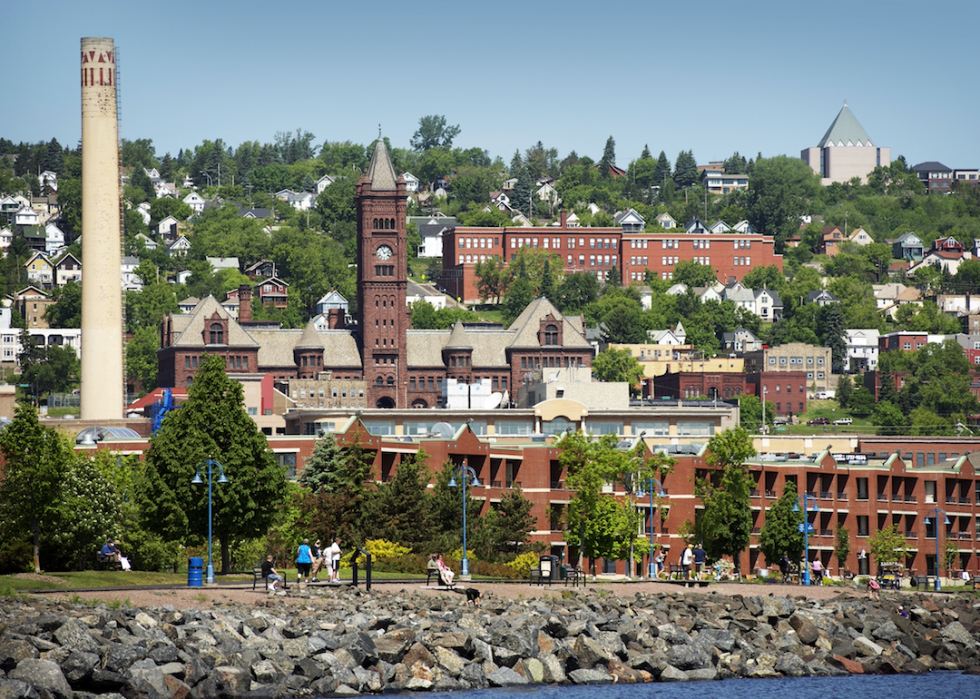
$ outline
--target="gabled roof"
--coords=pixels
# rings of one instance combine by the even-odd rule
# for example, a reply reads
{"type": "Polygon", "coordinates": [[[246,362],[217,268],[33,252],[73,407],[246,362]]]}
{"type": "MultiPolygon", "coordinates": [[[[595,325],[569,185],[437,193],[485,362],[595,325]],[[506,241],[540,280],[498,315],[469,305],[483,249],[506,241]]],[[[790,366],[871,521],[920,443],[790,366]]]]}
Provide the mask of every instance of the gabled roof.
{"type": "MultiPolygon", "coordinates": [[[[173,346],[190,346],[197,347],[203,344],[203,336],[206,322],[216,314],[223,320],[228,320],[228,335],[224,344],[239,347],[252,347],[257,346],[256,341],[235,321],[215,298],[211,295],[199,302],[188,316],[184,316],[186,321],[173,342],[173,346]]],[[[178,332],[177,321],[181,316],[174,314],[174,332],[178,332]]]]}
{"type": "Polygon", "coordinates": [[[367,173],[373,191],[392,191],[396,189],[396,178],[384,140],[379,138],[376,142],[367,173]]]}
{"type": "Polygon", "coordinates": [[[845,103],[823,138],[818,142],[817,147],[822,148],[826,146],[855,146],[859,145],[868,146],[873,146],[871,139],[845,103]]]}
{"type": "Polygon", "coordinates": [[[760,295],[766,294],[770,296],[774,307],[782,307],[783,303],[780,297],[775,291],[765,288],[761,290],[756,290],[754,293],[756,299],[759,299],[760,295]]]}
{"type": "Polygon", "coordinates": [[[907,242],[913,246],[917,245],[921,247],[922,243],[920,236],[910,230],[897,238],[892,242],[905,244],[907,242]]]}
{"type": "Polygon", "coordinates": [[[563,347],[589,347],[589,344],[581,334],[551,303],[546,297],[538,297],[531,302],[512,324],[511,330],[516,330],[515,337],[509,346],[514,347],[540,347],[539,335],[540,327],[540,320],[550,315],[563,323],[563,347]]]}
{"type": "Polygon", "coordinates": [[[454,325],[448,341],[445,348],[464,349],[471,349],[473,344],[463,325],[462,321],[458,320],[454,325]]]}

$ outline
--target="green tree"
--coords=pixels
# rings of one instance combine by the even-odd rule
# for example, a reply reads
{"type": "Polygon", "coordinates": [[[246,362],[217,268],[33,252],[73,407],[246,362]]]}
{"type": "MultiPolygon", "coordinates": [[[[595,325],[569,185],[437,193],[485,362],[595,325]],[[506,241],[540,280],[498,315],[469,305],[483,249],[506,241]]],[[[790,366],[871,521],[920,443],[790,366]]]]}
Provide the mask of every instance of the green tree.
{"type": "Polygon", "coordinates": [[[230,547],[233,540],[255,538],[266,534],[277,508],[284,504],[286,491],[286,474],[268,447],[265,437],[245,410],[242,385],[225,375],[223,357],[205,356],[189,390],[187,402],[165,418],[161,431],[151,437],[138,492],[146,528],[170,540],[183,541],[203,535],[208,529],[208,488],[190,483],[199,468],[207,469],[209,458],[221,463],[228,482],[218,484],[215,473],[212,488],[214,534],[220,541],[222,570],[227,572],[230,564],[230,547]]]}
{"type": "Polygon", "coordinates": [[[39,347],[35,339],[22,330],[21,336],[22,352],[20,356],[21,368],[20,383],[30,385],[35,401],[39,400],[40,396],[52,392],[69,392],[79,383],[80,362],[73,347],[52,345],[39,347]]]}
{"type": "Polygon", "coordinates": [[[607,140],[603,151],[603,155],[598,164],[600,177],[607,178],[611,177],[611,168],[616,165],[615,142],[614,138],[610,135],[607,140]]]}
{"type": "Polygon", "coordinates": [[[702,287],[710,285],[717,281],[717,274],[714,268],[709,265],[702,264],[693,260],[683,260],[676,265],[673,280],[676,283],[681,283],[685,284],[689,287],[702,287]]]}
{"type": "Polygon", "coordinates": [[[460,127],[456,125],[447,125],[445,115],[430,115],[420,118],[418,128],[413,135],[410,142],[413,149],[419,152],[423,152],[435,148],[451,148],[453,140],[460,132],[460,127]]]}
{"type": "Polygon", "coordinates": [[[139,196],[130,202],[135,205],[155,198],[155,190],[152,182],[143,165],[139,163],[133,168],[129,183],[134,188],[140,192],[139,196]]]}
{"type": "Polygon", "coordinates": [[[629,384],[631,394],[638,395],[644,375],[644,371],[638,360],[634,358],[628,349],[607,348],[593,359],[592,366],[593,375],[600,381],[609,382],[625,382],[629,384]]]}
{"type": "Polygon", "coordinates": [[[624,344],[643,343],[647,341],[647,323],[640,303],[621,296],[603,315],[601,321],[605,329],[606,337],[609,342],[624,344]]]}
{"type": "Polygon", "coordinates": [[[661,151],[658,157],[656,165],[653,174],[653,184],[662,187],[671,175],[671,164],[664,151],[661,151]]]}
{"type": "Polygon", "coordinates": [[[321,492],[332,493],[340,490],[343,486],[343,471],[348,458],[345,450],[337,444],[335,437],[332,433],[328,433],[316,442],[311,456],[307,459],[304,467],[298,478],[300,484],[315,493],[321,492]]]}
{"type": "Polygon", "coordinates": [[[843,526],[842,522],[838,521],[835,526],[834,535],[834,554],[838,562],[838,567],[841,572],[845,571],[847,567],[847,561],[851,548],[849,530],[843,526]]]}
{"type": "Polygon", "coordinates": [[[44,318],[51,328],[81,328],[81,284],[69,280],[64,286],[52,289],[51,296],[55,303],[47,307],[44,314],[44,318]]]}
{"type": "Polygon", "coordinates": [[[480,560],[495,561],[499,560],[502,553],[517,553],[522,551],[528,542],[530,532],[534,530],[537,519],[531,515],[533,503],[524,496],[520,486],[514,488],[504,492],[499,503],[493,504],[482,514],[477,523],[472,543],[472,547],[480,560]]]}
{"type": "Polygon", "coordinates": [[[486,301],[492,298],[495,303],[499,303],[501,297],[507,290],[509,279],[506,268],[501,259],[492,254],[484,261],[477,262],[474,268],[474,273],[477,279],[477,287],[481,300],[486,301]]]}
{"type": "Polygon", "coordinates": [[[40,425],[37,413],[33,406],[18,405],[15,409],[15,419],[0,432],[0,449],[4,462],[3,478],[0,482],[0,521],[6,541],[14,540],[29,534],[33,545],[33,567],[35,573],[41,573],[40,550],[42,536],[47,538],[57,533],[63,520],[73,515],[63,510],[65,480],[70,470],[73,457],[71,450],[64,438],[53,429],[40,425]]]}
{"type": "MultiPolygon", "coordinates": [[[[959,544],[955,541],[949,538],[948,532],[941,553],[943,566],[946,570],[948,579],[953,579],[952,571],[954,566],[958,564],[960,556],[959,549],[959,544]]],[[[943,525],[937,521],[936,524],[938,533],[938,527],[943,525]]]]}
{"type": "Polygon", "coordinates": [[[156,328],[148,326],[136,329],[132,338],[126,343],[125,350],[126,372],[127,380],[131,382],[139,382],[144,395],[157,387],[158,369],[157,351],[159,350],[159,332],[156,328]]]}
{"type": "Polygon", "coordinates": [[[843,375],[839,377],[835,396],[841,408],[846,409],[849,407],[849,402],[853,394],[854,386],[850,376],[846,375],[843,375]]]}
{"type": "Polygon", "coordinates": [[[893,403],[889,401],[879,401],[875,407],[871,419],[872,424],[878,427],[877,433],[880,435],[900,435],[906,433],[906,418],[902,411],[893,403]]]}
{"type": "Polygon", "coordinates": [[[695,494],[702,498],[704,509],[695,524],[698,535],[710,556],[719,558],[723,555],[731,555],[737,571],[739,570],[739,554],[750,544],[752,517],[750,505],[750,492],[753,482],[744,461],[756,454],[750,434],[743,427],[737,427],[715,435],[708,442],[706,463],[709,467],[720,471],[720,478],[716,484],[709,478],[699,479],[695,485],[695,494]]]}
{"type": "Polygon", "coordinates": [[[70,515],[63,518],[57,532],[52,538],[57,548],[64,553],[72,555],[78,571],[84,570],[93,552],[101,548],[108,538],[122,536],[121,496],[114,488],[112,482],[102,468],[107,458],[116,458],[103,449],[95,452],[73,455],[63,484],[61,506],[70,515]]]}
{"type": "Polygon", "coordinates": [[[821,309],[820,314],[820,322],[824,345],[831,348],[832,369],[837,374],[842,371],[847,358],[847,343],[846,326],[843,310],[840,303],[831,303],[821,309]]]}
{"type": "MultiPolygon", "coordinates": [[[[457,472],[458,465],[447,459],[437,473],[431,492],[429,516],[430,516],[432,538],[428,545],[431,550],[445,552],[454,550],[462,545],[463,505],[463,476],[457,472]],[[452,487],[448,484],[455,478],[456,486],[452,487]]],[[[467,539],[467,546],[473,539],[476,527],[482,516],[483,501],[473,497],[469,480],[466,487],[467,539]]]]}
{"type": "Polygon", "coordinates": [[[421,446],[417,454],[405,457],[398,466],[395,476],[390,482],[378,484],[375,490],[370,496],[366,505],[367,519],[372,522],[372,537],[396,542],[419,553],[430,529],[428,484],[431,477],[427,467],[428,456],[421,446]]]}
{"type": "Polygon", "coordinates": [[[765,401],[765,416],[763,416],[762,400],[758,397],[753,395],[742,394],[735,397],[739,400],[740,412],[740,426],[749,431],[754,431],[759,429],[764,425],[772,425],[775,417],[775,407],[772,401],[765,401]]]}
{"type": "Polygon", "coordinates": [[[579,313],[587,306],[597,300],[599,291],[599,284],[595,275],[578,272],[565,276],[561,281],[558,292],[558,306],[562,313],[579,313]]]}
{"type": "Polygon", "coordinates": [[[513,322],[534,299],[532,286],[528,279],[519,277],[511,283],[502,309],[505,323],[508,325],[513,322]]]}
{"type": "Polygon", "coordinates": [[[568,530],[565,537],[569,545],[578,547],[578,565],[581,566],[585,556],[591,557],[593,564],[601,526],[599,519],[603,489],[605,468],[615,452],[616,436],[604,435],[595,441],[583,433],[575,432],[563,435],[560,444],[562,450],[558,459],[568,473],[566,484],[574,495],[568,504],[567,515],[568,530]]]}
{"type": "Polygon", "coordinates": [[[764,553],[768,565],[773,565],[778,561],[782,553],[786,553],[790,561],[799,561],[802,557],[804,546],[804,534],[797,529],[805,520],[804,512],[799,507],[797,490],[795,482],[787,480],[781,497],[766,511],[764,524],[758,538],[760,550],[764,553]]]}
{"type": "Polygon", "coordinates": [[[748,204],[749,220],[759,233],[775,237],[777,253],[781,253],[785,246],[785,240],[798,229],[800,216],[807,212],[811,200],[819,191],[819,180],[810,167],[800,159],[787,156],[757,160],[749,183],[748,204]]]}
{"type": "Polygon", "coordinates": [[[168,216],[172,216],[180,221],[185,221],[193,215],[194,211],[189,205],[182,201],[167,197],[152,200],[150,212],[151,216],[151,225],[154,225],[168,216]]]}
{"type": "Polygon", "coordinates": [[[697,182],[698,178],[697,164],[692,151],[689,150],[680,152],[675,162],[675,166],[673,176],[674,183],[680,188],[690,187],[697,182]]]}
{"type": "Polygon", "coordinates": [[[884,563],[904,562],[908,554],[908,544],[906,538],[900,531],[897,522],[876,531],[869,536],[868,544],[872,557],[879,567],[884,563]]]}

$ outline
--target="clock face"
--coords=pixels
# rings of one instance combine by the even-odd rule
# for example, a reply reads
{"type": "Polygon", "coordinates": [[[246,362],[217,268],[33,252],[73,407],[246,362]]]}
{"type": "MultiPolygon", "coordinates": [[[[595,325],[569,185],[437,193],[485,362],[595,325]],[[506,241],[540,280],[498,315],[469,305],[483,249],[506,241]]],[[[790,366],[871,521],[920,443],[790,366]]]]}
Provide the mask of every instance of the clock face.
{"type": "Polygon", "coordinates": [[[376,253],[377,257],[381,260],[389,260],[392,256],[393,252],[391,248],[387,245],[383,245],[377,249],[376,253]]]}

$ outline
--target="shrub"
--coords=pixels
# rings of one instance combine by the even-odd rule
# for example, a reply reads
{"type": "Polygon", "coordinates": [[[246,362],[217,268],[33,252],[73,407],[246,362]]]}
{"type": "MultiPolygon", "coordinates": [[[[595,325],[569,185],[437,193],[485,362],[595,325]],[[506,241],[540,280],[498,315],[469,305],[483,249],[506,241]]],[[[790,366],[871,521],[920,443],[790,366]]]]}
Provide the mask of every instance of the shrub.
{"type": "Polygon", "coordinates": [[[510,579],[520,579],[527,576],[527,571],[522,571],[513,567],[509,564],[496,564],[483,561],[477,561],[471,564],[471,574],[487,577],[510,579]]]}
{"type": "Polygon", "coordinates": [[[518,556],[512,561],[505,565],[517,573],[516,577],[524,577],[528,575],[531,568],[537,567],[539,563],[539,556],[533,552],[527,552],[518,556]]]}

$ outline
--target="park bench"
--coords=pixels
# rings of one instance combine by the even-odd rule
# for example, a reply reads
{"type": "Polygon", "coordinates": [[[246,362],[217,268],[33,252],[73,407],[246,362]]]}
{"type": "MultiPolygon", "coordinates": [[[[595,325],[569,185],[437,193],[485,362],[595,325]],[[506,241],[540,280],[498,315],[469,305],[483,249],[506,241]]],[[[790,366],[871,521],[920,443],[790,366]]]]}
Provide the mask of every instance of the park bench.
{"type": "Polygon", "coordinates": [[[566,587],[570,584],[574,587],[580,585],[584,585],[584,575],[580,568],[576,567],[567,567],[565,574],[565,583],[566,587]]]}
{"type": "Polygon", "coordinates": [[[668,579],[675,580],[684,579],[684,573],[683,566],[679,563],[668,562],[669,570],[668,579]]]}
{"type": "Polygon", "coordinates": [[[915,575],[915,588],[917,591],[921,589],[926,590],[930,589],[931,584],[930,579],[928,575],[915,575]]]}
{"type": "Polygon", "coordinates": [[[263,576],[263,572],[261,567],[253,567],[253,591],[255,590],[258,582],[262,581],[266,590],[268,590],[268,578],[263,576]]]}
{"type": "Polygon", "coordinates": [[[441,576],[441,571],[437,568],[427,569],[427,578],[426,587],[430,586],[434,579],[436,586],[440,587],[455,588],[455,582],[447,585],[441,576]]]}

